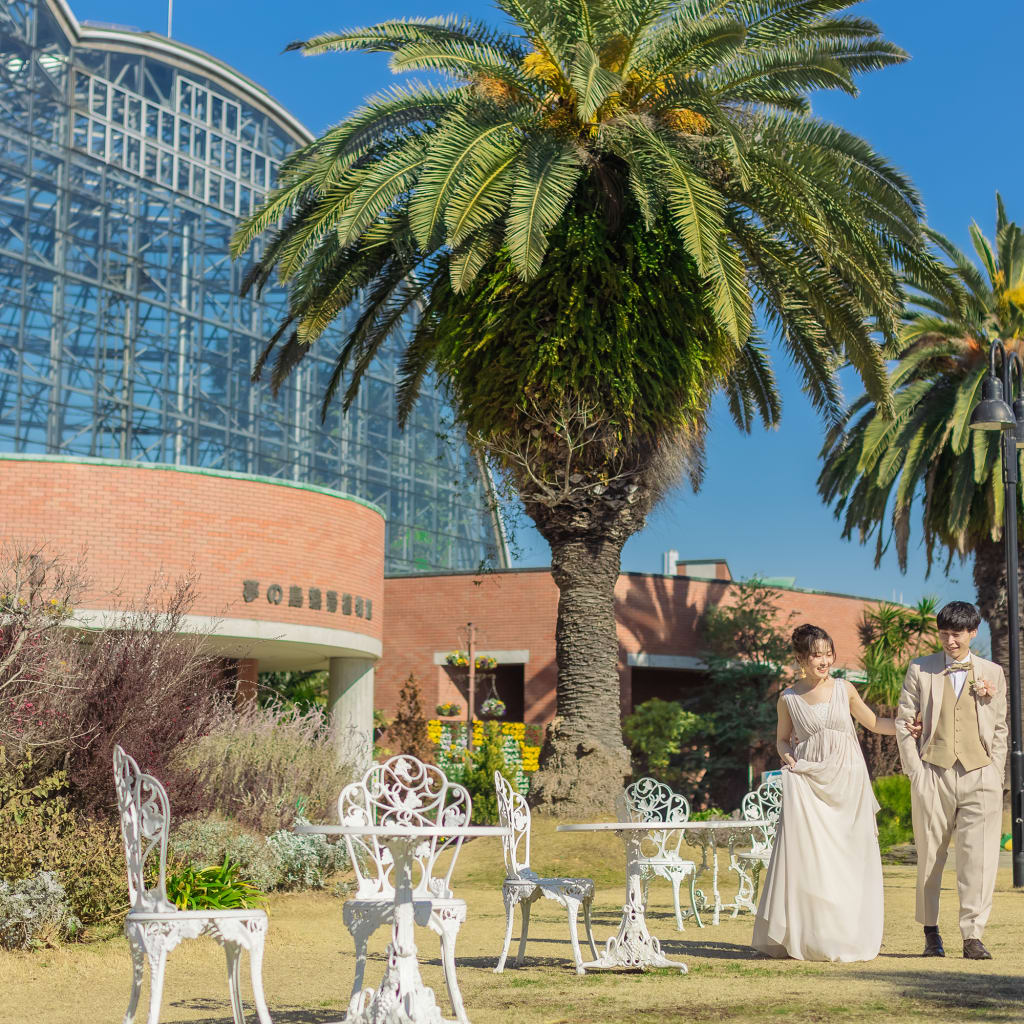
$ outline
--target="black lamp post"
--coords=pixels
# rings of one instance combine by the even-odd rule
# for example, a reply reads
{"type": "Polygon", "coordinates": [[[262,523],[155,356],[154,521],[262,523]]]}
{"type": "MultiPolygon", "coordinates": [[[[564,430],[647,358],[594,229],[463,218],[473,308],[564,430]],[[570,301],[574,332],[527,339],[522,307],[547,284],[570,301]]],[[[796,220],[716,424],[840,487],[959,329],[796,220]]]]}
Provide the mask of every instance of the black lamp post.
{"type": "Polygon", "coordinates": [[[990,345],[989,372],[982,384],[982,399],[973,411],[969,425],[972,429],[1001,431],[1004,490],[1004,527],[1006,555],[1009,644],[1010,766],[1010,795],[1013,885],[1024,888],[1024,747],[1022,743],[1022,720],[1018,596],[1019,576],[1017,536],[1018,496],[1018,448],[1024,448],[1024,366],[1015,353],[1008,353],[998,339],[990,345]],[[1006,400],[1012,395],[1013,377],[1017,375],[1018,395],[1011,409],[1006,400]],[[996,375],[996,354],[1001,356],[1002,380],[996,375]]]}

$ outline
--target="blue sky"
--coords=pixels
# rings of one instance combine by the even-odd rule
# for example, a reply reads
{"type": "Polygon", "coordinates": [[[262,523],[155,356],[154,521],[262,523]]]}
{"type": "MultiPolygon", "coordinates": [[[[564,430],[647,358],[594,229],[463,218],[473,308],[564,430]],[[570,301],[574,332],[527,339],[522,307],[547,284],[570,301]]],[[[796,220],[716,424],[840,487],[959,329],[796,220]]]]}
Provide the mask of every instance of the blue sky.
{"type": "MultiPolygon", "coordinates": [[[[867,0],[853,10],[877,21],[887,36],[912,54],[907,64],[862,78],[859,98],[824,93],[814,100],[815,112],[859,133],[912,177],[923,197],[931,225],[968,247],[967,227],[973,218],[991,235],[997,189],[1003,193],[1011,218],[1024,219],[1024,144],[1018,45],[1024,33],[1024,4],[1017,0],[980,0],[972,6],[950,0],[867,0]]],[[[781,429],[742,436],[717,404],[707,450],[708,470],[700,494],[680,486],[651,517],[647,528],[627,544],[622,565],[627,570],[660,572],[662,551],[673,547],[685,558],[726,556],[735,575],[796,576],[796,586],[912,601],[924,594],[973,598],[970,566],[954,563],[947,579],[941,563],[926,581],[924,553],[913,543],[909,572],[902,576],[892,554],[875,570],[872,549],[841,540],[839,525],[818,499],[815,485],[823,429],[781,353],[775,363],[785,401],[781,429]]],[[[292,6],[264,0],[174,0],[174,37],[214,54],[259,82],[315,132],[343,118],[368,94],[392,81],[385,55],[333,55],[315,58],[280,53],[289,40],[394,17],[460,13],[496,21],[500,12],[480,0],[380,0],[372,5],[305,0],[292,6]]],[[[146,0],[70,0],[78,18],[114,22],[162,32],[166,25],[167,5],[146,0]]],[[[519,535],[523,564],[546,564],[544,542],[525,529],[519,535]]],[[[851,380],[847,397],[857,397],[856,380],[851,380]]]]}

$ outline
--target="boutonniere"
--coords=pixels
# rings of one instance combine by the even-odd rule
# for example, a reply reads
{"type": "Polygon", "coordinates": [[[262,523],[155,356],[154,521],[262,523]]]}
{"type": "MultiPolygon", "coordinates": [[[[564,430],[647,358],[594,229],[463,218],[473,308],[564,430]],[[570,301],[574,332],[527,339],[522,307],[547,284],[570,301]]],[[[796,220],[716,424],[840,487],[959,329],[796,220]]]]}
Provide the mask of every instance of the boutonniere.
{"type": "Polygon", "coordinates": [[[971,685],[971,691],[977,700],[989,701],[995,694],[995,685],[991,680],[983,679],[975,679],[971,685]]]}

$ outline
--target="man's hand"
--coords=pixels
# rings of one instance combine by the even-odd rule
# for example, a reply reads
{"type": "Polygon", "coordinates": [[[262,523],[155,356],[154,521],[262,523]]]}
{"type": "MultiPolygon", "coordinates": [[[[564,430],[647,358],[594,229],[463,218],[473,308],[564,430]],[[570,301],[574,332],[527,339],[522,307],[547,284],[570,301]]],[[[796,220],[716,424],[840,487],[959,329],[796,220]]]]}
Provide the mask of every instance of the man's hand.
{"type": "Polygon", "coordinates": [[[903,719],[897,719],[898,726],[906,733],[916,739],[920,738],[923,732],[923,724],[919,713],[913,721],[908,723],[903,719]]]}

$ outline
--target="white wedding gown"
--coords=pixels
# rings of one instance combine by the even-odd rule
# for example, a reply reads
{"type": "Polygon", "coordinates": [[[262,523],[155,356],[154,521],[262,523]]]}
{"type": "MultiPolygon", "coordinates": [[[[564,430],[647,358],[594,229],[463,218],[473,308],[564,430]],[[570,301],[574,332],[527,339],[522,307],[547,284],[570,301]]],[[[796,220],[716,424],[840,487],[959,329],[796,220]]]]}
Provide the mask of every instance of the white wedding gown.
{"type": "Polygon", "coordinates": [[[884,918],[882,876],[875,817],[878,808],[850,713],[848,696],[843,681],[836,679],[830,700],[812,705],[788,689],[783,695],[795,729],[795,767],[782,771],[782,809],[754,925],[752,946],[770,956],[820,961],[862,961],[874,959],[880,950],[884,918]]]}

